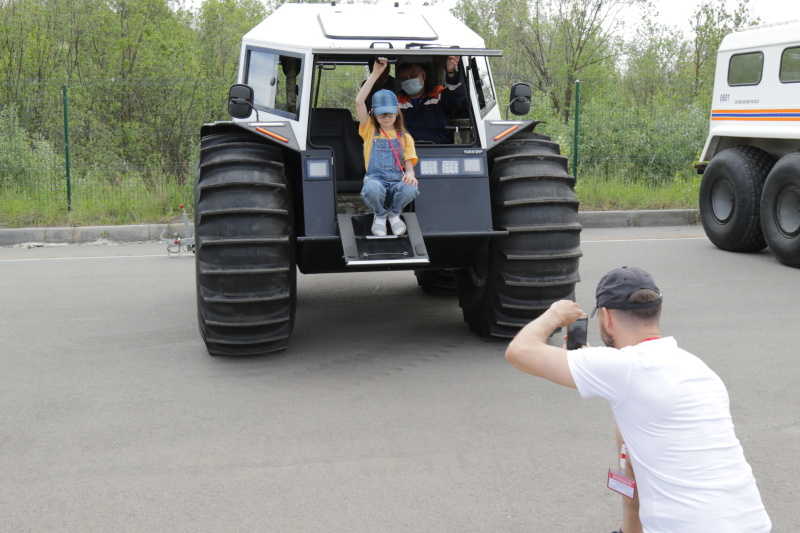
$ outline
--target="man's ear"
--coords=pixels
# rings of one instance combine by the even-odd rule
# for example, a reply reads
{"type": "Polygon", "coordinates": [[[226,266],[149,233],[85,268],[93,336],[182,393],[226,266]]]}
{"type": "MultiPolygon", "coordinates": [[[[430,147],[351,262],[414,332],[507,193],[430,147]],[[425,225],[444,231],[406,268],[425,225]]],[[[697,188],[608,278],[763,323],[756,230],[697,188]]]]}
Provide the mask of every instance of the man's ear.
{"type": "Polygon", "coordinates": [[[612,311],[606,308],[601,308],[598,312],[599,318],[603,321],[603,325],[606,330],[608,330],[616,323],[615,318],[612,311]]]}

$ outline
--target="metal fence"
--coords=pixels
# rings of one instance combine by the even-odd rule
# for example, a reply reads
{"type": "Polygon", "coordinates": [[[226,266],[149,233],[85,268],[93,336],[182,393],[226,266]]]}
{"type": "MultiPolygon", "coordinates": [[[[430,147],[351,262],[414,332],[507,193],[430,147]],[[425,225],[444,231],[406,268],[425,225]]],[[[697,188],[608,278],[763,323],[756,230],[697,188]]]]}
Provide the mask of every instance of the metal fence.
{"type": "Polygon", "coordinates": [[[568,122],[561,116],[553,116],[545,95],[534,96],[534,104],[530,118],[544,118],[548,121],[537,129],[554,137],[561,144],[562,152],[570,156],[571,171],[582,180],[600,179],[609,177],[622,178],[654,184],[680,179],[690,179],[695,175],[692,165],[699,155],[707,134],[710,109],[710,96],[697,96],[695,85],[689,82],[664,83],[654,80],[631,82],[584,80],[575,84],[568,122]]]}
{"type": "MultiPolygon", "coordinates": [[[[192,202],[192,181],[199,150],[199,126],[205,122],[228,119],[224,106],[228,80],[112,80],[68,85],[39,82],[20,83],[0,80],[0,226],[48,225],[51,221],[64,220],[65,211],[73,223],[119,224],[163,220],[178,215],[177,205],[192,202]]],[[[568,115],[554,113],[546,95],[535,94],[530,117],[547,121],[536,129],[558,141],[580,180],[624,175],[634,180],[664,181],[680,177],[690,180],[691,166],[703,144],[707,129],[708,108],[688,85],[624,84],[583,80],[576,88],[568,115]]]]}
{"type": "Polygon", "coordinates": [[[46,224],[49,218],[63,220],[65,211],[80,222],[87,213],[105,223],[127,223],[150,219],[167,219],[176,214],[179,203],[191,203],[193,173],[199,151],[199,126],[204,122],[225,119],[226,80],[211,80],[206,82],[109,80],[82,84],[27,83],[21,88],[0,80],[0,225],[46,224]]]}

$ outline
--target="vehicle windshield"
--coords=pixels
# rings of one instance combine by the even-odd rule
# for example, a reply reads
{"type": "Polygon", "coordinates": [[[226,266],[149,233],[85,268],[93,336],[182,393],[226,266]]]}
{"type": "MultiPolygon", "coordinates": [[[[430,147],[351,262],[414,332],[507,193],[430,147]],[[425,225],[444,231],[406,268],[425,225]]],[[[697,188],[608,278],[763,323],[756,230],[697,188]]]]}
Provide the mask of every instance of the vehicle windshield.
{"type": "MultiPolygon", "coordinates": [[[[425,133],[414,135],[414,127],[426,119],[426,115],[420,111],[406,123],[417,144],[444,144],[471,145],[475,143],[474,126],[467,84],[467,71],[475,66],[475,62],[465,63],[470,58],[462,58],[458,64],[456,84],[446,78],[447,56],[414,56],[425,75],[425,93],[422,98],[405,105],[421,109],[424,104],[427,113],[441,113],[442,117],[436,127],[446,132],[439,137],[424,140],[425,133]]],[[[370,75],[370,65],[378,55],[361,57],[347,56],[318,58],[315,64],[312,103],[313,109],[346,109],[356,122],[355,99],[362,85],[370,75]]],[[[397,68],[405,62],[396,57],[389,57],[389,75],[380,80],[374,89],[388,89],[400,94],[401,105],[404,93],[397,79],[397,68]]],[[[483,103],[486,99],[494,101],[494,95],[484,99],[486,89],[491,95],[491,84],[488,80],[488,68],[479,76],[484,80],[479,99],[483,103]]],[[[477,58],[479,63],[485,64],[485,58],[477,58]]],[[[371,109],[371,101],[366,104],[371,109]]]]}

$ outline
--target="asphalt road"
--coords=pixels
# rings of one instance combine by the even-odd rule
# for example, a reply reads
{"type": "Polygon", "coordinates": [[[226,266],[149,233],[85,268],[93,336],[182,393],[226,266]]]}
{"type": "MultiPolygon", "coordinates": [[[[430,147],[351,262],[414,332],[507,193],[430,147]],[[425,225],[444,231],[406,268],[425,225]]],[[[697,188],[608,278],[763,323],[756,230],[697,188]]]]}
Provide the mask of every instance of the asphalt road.
{"type": "MultiPolygon", "coordinates": [[[[604,487],[607,468],[614,463],[613,420],[604,401],[583,401],[576,392],[517,372],[503,358],[505,344],[481,342],[466,328],[455,299],[424,295],[411,273],[300,276],[296,328],[287,353],[241,360],[209,357],[196,329],[193,256],[168,258],[164,245],[127,245],[0,248],[0,531],[197,532],[607,532],[619,527],[619,497],[604,487]]],[[[736,427],[777,533],[800,531],[798,326],[800,322],[800,271],[780,265],[768,252],[743,256],[717,251],[696,226],[584,230],[578,301],[589,311],[598,278],[612,268],[631,264],[652,271],[666,299],[661,329],[707,362],[727,383],[736,427]]],[[[589,325],[589,342],[600,344],[595,321],[589,325]]]]}

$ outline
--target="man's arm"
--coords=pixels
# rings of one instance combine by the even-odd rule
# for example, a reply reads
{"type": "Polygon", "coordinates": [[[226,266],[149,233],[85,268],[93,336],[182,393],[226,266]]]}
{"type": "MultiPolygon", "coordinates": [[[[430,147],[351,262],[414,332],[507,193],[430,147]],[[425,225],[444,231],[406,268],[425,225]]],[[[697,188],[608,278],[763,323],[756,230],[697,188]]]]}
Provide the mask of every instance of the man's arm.
{"type": "Polygon", "coordinates": [[[446,63],[446,70],[445,89],[441,94],[441,100],[443,109],[449,114],[456,110],[464,101],[466,97],[466,91],[457,68],[461,58],[457,56],[449,56],[446,63]]]}
{"type": "Polygon", "coordinates": [[[548,345],[547,340],[557,327],[566,327],[584,314],[576,302],[562,300],[552,304],[550,308],[539,317],[524,327],[510,343],[505,355],[506,359],[519,370],[572,388],[577,388],[569,368],[566,349],[548,345]]]}

